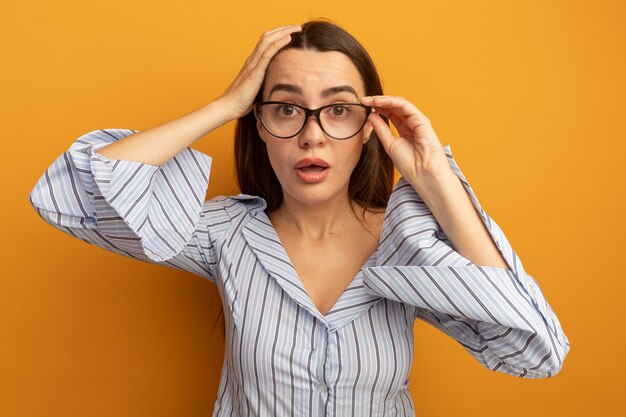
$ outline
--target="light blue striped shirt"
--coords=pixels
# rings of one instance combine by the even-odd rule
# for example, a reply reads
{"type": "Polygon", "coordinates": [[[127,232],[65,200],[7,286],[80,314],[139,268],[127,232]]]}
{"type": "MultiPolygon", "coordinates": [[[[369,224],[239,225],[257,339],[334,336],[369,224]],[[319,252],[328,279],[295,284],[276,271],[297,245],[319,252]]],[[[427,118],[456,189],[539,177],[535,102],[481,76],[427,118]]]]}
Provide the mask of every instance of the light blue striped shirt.
{"type": "Polygon", "coordinates": [[[557,318],[534,279],[527,272],[498,225],[486,214],[451,154],[450,146],[444,147],[450,166],[459,178],[510,269],[477,266],[454,250],[423,200],[404,179],[399,179],[388,204],[378,247],[327,314],[322,316],[310,299],[265,212],[266,202],[258,197],[243,194],[204,201],[212,158],[188,147],[160,167],[124,160],[111,160],[96,152],[99,148],[137,131],[124,129],[106,129],[89,132],[76,140],[43,174],[28,198],[42,218],[65,233],[119,254],[188,271],[215,282],[224,305],[226,352],[213,416],[415,416],[407,381],[413,357],[413,320],[422,319],[454,338],[487,369],[527,378],[545,378],[559,373],[570,344],[557,318]]]}

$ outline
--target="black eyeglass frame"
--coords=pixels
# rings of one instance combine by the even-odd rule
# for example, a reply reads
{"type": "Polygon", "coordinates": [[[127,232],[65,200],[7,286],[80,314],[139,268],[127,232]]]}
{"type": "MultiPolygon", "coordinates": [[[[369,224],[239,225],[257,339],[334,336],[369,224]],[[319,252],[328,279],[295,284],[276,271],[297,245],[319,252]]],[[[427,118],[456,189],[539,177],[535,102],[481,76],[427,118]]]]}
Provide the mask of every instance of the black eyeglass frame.
{"type": "Polygon", "coordinates": [[[254,113],[256,118],[260,120],[266,131],[276,138],[287,139],[297,136],[304,128],[311,115],[315,117],[320,127],[324,134],[336,140],[344,140],[352,138],[360,132],[366,124],[368,116],[373,110],[371,106],[366,106],[360,103],[350,102],[338,102],[322,106],[316,109],[310,109],[306,107],[289,102],[275,101],[262,101],[254,104],[254,113]],[[355,105],[364,108],[366,111],[365,117],[363,123],[355,133],[347,137],[338,138],[327,133],[320,119],[320,114],[322,110],[335,106],[340,106],[343,105],[355,105]],[[288,136],[279,136],[271,132],[269,128],[265,124],[262,117],[261,106],[266,104],[283,104],[301,109],[305,112],[305,117],[301,127],[295,134],[288,136]]]}

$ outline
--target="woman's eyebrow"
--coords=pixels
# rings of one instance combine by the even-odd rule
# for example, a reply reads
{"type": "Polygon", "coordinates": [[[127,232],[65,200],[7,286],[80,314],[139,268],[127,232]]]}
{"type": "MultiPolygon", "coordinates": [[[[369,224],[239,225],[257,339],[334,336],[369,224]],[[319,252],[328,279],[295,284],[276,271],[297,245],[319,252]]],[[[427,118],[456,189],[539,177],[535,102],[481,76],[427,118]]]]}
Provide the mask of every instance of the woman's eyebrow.
{"type": "MultiPolygon", "coordinates": [[[[354,88],[348,85],[344,85],[342,86],[331,87],[322,91],[321,96],[322,98],[326,98],[333,95],[343,92],[347,92],[352,94],[358,98],[358,94],[356,92],[354,88]]],[[[302,88],[296,85],[290,84],[275,84],[271,89],[269,95],[270,96],[277,91],[283,91],[300,95],[304,94],[302,88]]]]}
{"type": "Polygon", "coordinates": [[[302,89],[298,86],[291,84],[275,84],[270,91],[269,96],[270,96],[276,91],[283,91],[297,94],[302,95],[302,89]]]}
{"type": "Polygon", "coordinates": [[[358,96],[355,90],[355,89],[350,86],[346,85],[341,86],[333,87],[323,90],[323,91],[321,95],[322,98],[325,98],[329,96],[343,92],[348,92],[352,94],[356,97],[358,98],[358,96]]]}

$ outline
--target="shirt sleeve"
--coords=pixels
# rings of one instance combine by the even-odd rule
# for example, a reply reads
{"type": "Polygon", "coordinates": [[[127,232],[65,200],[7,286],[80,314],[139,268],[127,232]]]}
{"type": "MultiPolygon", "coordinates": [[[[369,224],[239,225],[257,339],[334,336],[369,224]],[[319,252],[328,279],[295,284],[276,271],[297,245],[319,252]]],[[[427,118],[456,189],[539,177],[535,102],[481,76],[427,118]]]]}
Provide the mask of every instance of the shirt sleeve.
{"type": "Polygon", "coordinates": [[[90,132],[80,137],[48,167],[29,195],[29,201],[44,220],[65,233],[107,250],[140,260],[184,270],[214,281],[215,255],[207,221],[211,216],[212,207],[204,201],[210,173],[211,157],[187,147],[160,167],[128,160],[112,160],[98,153],[99,148],[137,132],[129,129],[102,129],[90,132]]]}
{"type": "Polygon", "coordinates": [[[415,306],[417,317],[431,324],[455,339],[484,366],[491,370],[527,378],[540,378],[551,377],[559,372],[570,347],[569,341],[563,331],[559,321],[534,278],[525,271],[519,258],[498,225],[482,208],[474,192],[452,156],[450,147],[446,145],[445,150],[450,166],[461,182],[509,268],[477,266],[456,252],[424,202],[405,179],[401,179],[396,186],[388,205],[376,267],[364,268],[364,284],[369,291],[390,299],[415,306]]]}

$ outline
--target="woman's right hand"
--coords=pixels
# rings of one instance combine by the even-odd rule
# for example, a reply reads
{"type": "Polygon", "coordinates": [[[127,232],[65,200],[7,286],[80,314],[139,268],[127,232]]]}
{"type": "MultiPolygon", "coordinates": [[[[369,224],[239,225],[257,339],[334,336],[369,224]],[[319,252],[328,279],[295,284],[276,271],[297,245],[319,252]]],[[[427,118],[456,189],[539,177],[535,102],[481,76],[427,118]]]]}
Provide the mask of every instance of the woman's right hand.
{"type": "Polygon", "coordinates": [[[303,30],[301,25],[279,27],[268,31],[262,35],[255,48],[244,64],[235,79],[218,99],[224,105],[229,108],[228,113],[233,120],[242,117],[250,111],[254,100],[259,90],[264,79],[266,70],[271,60],[277,52],[291,41],[291,33],[303,30]]]}

